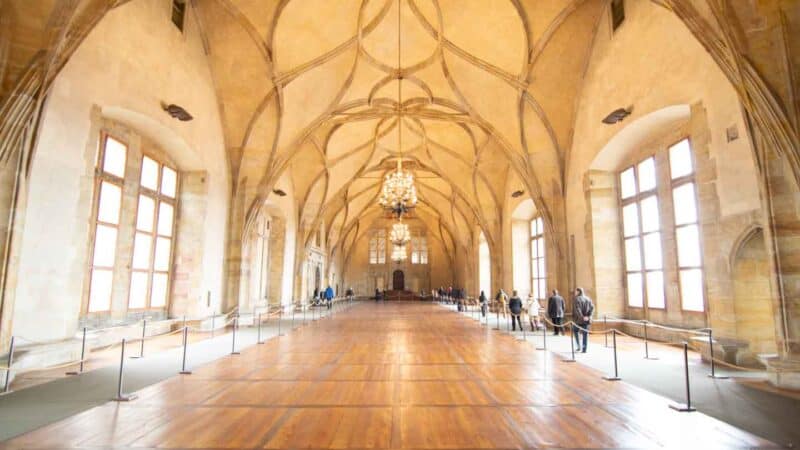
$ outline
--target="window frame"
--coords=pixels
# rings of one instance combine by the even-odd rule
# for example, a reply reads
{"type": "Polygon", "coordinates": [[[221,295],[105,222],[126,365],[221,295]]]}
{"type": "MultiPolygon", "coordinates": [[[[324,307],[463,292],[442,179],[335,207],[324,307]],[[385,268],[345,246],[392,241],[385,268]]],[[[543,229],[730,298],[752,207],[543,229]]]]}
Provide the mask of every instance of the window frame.
{"type": "Polygon", "coordinates": [[[411,242],[411,255],[410,260],[412,265],[428,265],[428,255],[427,238],[426,234],[416,230],[412,235],[411,242]]]}
{"type": "Polygon", "coordinates": [[[622,259],[623,265],[623,276],[622,283],[625,294],[625,306],[646,312],[651,309],[664,312],[668,311],[668,301],[666,289],[665,264],[664,254],[662,216],[663,203],[659,197],[658,168],[656,161],[656,154],[652,153],[647,156],[637,158],[631,163],[616,172],[616,180],[618,187],[617,201],[618,199],[622,259]],[[645,248],[645,237],[654,234],[658,234],[661,251],[661,267],[657,269],[648,269],[646,265],[645,248]],[[658,229],[645,232],[643,228],[644,217],[641,206],[643,202],[653,196],[657,202],[658,220],[658,229]],[[661,272],[663,306],[654,306],[650,304],[647,282],[648,273],[661,272]],[[652,188],[646,191],[640,191],[640,173],[639,166],[647,160],[653,160],[655,182],[652,188]],[[631,274],[640,274],[641,280],[641,291],[642,305],[631,305],[628,279],[631,274]],[[637,229],[635,234],[626,236],[625,227],[624,208],[635,203],[637,211],[637,229]],[[626,242],[633,239],[638,239],[639,260],[640,266],[638,270],[629,270],[626,242]],[[623,199],[622,188],[622,174],[633,169],[635,194],[623,199]]]}
{"type": "Polygon", "coordinates": [[[546,253],[547,255],[544,227],[544,221],[542,215],[537,215],[528,222],[530,261],[530,277],[531,287],[530,292],[536,300],[546,300],[547,296],[547,265],[546,253]],[[540,280],[545,285],[541,291],[542,297],[536,296],[540,280]],[[544,270],[543,274],[538,274],[538,263],[541,259],[544,270]],[[542,254],[538,255],[538,241],[542,241],[542,254]],[[537,223],[537,231],[535,235],[532,231],[533,223],[537,223]],[[533,251],[534,247],[534,243],[537,243],[537,254],[535,257],[533,251]]]}
{"type": "Polygon", "coordinates": [[[169,162],[165,159],[146,151],[142,151],[139,163],[139,178],[136,182],[137,189],[136,196],[136,204],[133,217],[133,237],[131,241],[132,249],[129,264],[129,270],[130,276],[128,282],[127,311],[147,311],[168,309],[171,302],[171,288],[173,281],[173,263],[177,230],[180,184],[179,171],[169,162]],[[151,239],[149,253],[149,263],[147,269],[134,268],[135,245],[136,235],[140,233],[147,234],[151,239]],[[131,296],[134,273],[147,273],[146,298],[144,307],[131,307],[131,296]],[[148,197],[154,201],[154,207],[151,232],[138,229],[138,215],[142,196],[148,197]],[[143,185],[141,178],[146,157],[158,164],[158,172],[155,190],[143,185]],[[166,295],[163,306],[152,306],[153,282],[156,275],[166,275],[166,295]],[[173,212],[171,234],[168,236],[160,234],[158,227],[162,202],[171,205],[173,212]],[[169,254],[167,258],[167,270],[158,270],[155,266],[156,246],[159,238],[170,240],[169,254]],[[176,174],[174,198],[162,193],[164,168],[172,170],[176,174]]]}
{"type": "Polygon", "coordinates": [[[368,245],[368,265],[386,265],[387,241],[386,229],[379,229],[373,231],[370,237],[368,245]],[[375,261],[374,263],[372,257],[373,251],[373,242],[374,244],[375,261]]]}
{"type": "Polygon", "coordinates": [[[125,175],[127,175],[127,164],[130,151],[130,146],[128,142],[117,135],[106,130],[101,130],[100,135],[99,147],[94,169],[93,203],[92,207],[91,226],[87,266],[87,284],[85,304],[85,315],[110,313],[113,306],[113,282],[116,271],[116,259],[118,254],[125,185],[125,175]],[[95,266],[94,257],[97,241],[97,231],[99,225],[113,227],[116,231],[116,237],[114,245],[114,261],[111,266],[95,266]],[[91,310],[92,284],[96,268],[101,270],[110,272],[112,281],[111,294],[107,309],[91,310]],[[101,189],[104,182],[117,186],[120,190],[120,207],[117,213],[117,223],[114,224],[100,220],[99,216],[101,200],[101,189]],[[125,172],[122,177],[104,170],[106,152],[108,139],[112,139],[125,146],[125,159],[124,164],[125,172]]]}
{"type": "Polygon", "coordinates": [[[697,169],[697,162],[691,138],[688,134],[667,145],[666,150],[670,183],[670,194],[673,210],[673,218],[672,222],[675,252],[674,257],[675,268],[677,279],[679,301],[681,312],[689,314],[705,315],[708,311],[707,283],[703,247],[703,236],[701,223],[699,193],[696,179],[697,169]],[[692,266],[682,267],[680,264],[678,246],[678,230],[693,225],[697,227],[698,235],[698,242],[699,266],[692,266]],[[675,222],[675,214],[674,193],[675,189],[690,183],[694,185],[695,209],[695,222],[678,225],[675,222]],[[702,303],[702,310],[686,309],[684,305],[684,296],[682,284],[680,280],[681,272],[685,270],[696,270],[700,270],[702,280],[701,291],[703,296],[702,303]],[[689,155],[692,165],[692,173],[676,178],[672,178],[672,166],[670,156],[670,149],[684,141],[689,145],[689,155]]]}

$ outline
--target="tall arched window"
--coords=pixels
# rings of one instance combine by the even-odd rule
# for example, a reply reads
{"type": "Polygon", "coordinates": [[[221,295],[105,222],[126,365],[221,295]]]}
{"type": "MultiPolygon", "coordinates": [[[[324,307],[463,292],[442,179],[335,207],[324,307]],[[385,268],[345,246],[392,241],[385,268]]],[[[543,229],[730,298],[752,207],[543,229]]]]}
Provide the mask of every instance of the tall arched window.
{"type": "Polygon", "coordinates": [[[382,229],[374,231],[369,242],[369,264],[386,264],[386,231],[382,229]]]}
{"type": "Polygon", "coordinates": [[[487,296],[491,296],[491,257],[489,245],[482,231],[479,238],[479,268],[479,287],[487,296]]]}
{"type": "Polygon", "coordinates": [[[541,216],[530,220],[530,240],[531,268],[531,293],[533,293],[535,299],[544,299],[547,297],[546,292],[546,279],[545,248],[543,222],[541,216]]]}
{"type": "Polygon", "coordinates": [[[412,236],[411,243],[411,264],[427,264],[428,262],[427,237],[422,233],[418,231],[412,236]]]}
{"type": "Polygon", "coordinates": [[[654,157],[650,156],[620,173],[620,195],[622,207],[622,221],[626,278],[626,288],[628,305],[632,307],[643,307],[646,299],[648,308],[665,308],[665,303],[659,205],[657,191],[657,177],[654,157]]]}
{"type": "Polygon", "coordinates": [[[674,212],[675,230],[675,239],[677,250],[681,304],[683,310],[700,312],[704,311],[704,299],[702,257],[699,228],[696,186],[694,178],[695,172],[691,147],[688,139],[683,139],[669,148],[670,173],[674,212]]]}
{"type": "Polygon", "coordinates": [[[114,297],[127,300],[128,309],[163,309],[168,305],[172,270],[172,257],[176,227],[178,176],[177,171],[157,157],[129,151],[128,144],[103,132],[98,159],[93,219],[93,236],[89,277],[89,294],[87,312],[94,313],[111,311],[114,297]],[[122,290],[114,286],[129,280],[129,284],[122,290]],[[120,270],[130,270],[123,275],[120,270]]]}

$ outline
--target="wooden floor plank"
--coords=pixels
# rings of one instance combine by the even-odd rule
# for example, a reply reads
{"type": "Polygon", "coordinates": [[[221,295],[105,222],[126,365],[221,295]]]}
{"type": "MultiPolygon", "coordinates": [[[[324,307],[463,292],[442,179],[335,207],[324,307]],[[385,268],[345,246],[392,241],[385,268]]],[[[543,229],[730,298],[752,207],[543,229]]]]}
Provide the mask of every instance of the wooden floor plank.
{"type": "Polygon", "coordinates": [[[276,339],[241,350],[241,355],[227,357],[195,369],[193,375],[175,377],[137,392],[140,398],[128,404],[109,403],[3,443],[1,448],[159,448],[452,449],[535,448],[555,447],[586,448],[671,447],[681,448],[762,447],[773,444],[699,413],[683,414],[670,410],[665,399],[622,382],[612,383],[600,379],[602,374],[587,367],[563,363],[555,354],[536,350],[532,343],[519,341],[436,305],[413,303],[364,303],[338,315],[311,323],[276,339]]]}

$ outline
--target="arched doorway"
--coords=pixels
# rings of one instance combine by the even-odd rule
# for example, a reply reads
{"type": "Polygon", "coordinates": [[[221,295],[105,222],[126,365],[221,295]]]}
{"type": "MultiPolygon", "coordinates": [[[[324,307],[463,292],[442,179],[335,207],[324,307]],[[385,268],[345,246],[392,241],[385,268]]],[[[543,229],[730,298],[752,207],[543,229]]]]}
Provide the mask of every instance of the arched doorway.
{"type": "Polygon", "coordinates": [[[404,272],[401,270],[395,270],[393,273],[393,290],[400,291],[405,290],[404,279],[404,272]]]}
{"type": "Polygon", "coordinates": [[[748,233],[741,243],[735,254],[732,269],[734,289],[734,304],[736,316],[736,333],[738,338],[746,340],[749,344],[749,350],[753,356],[762,353],[773,353],[777,351],[770,282],[769,259],[762,230],[757,228],[748,233]]]}

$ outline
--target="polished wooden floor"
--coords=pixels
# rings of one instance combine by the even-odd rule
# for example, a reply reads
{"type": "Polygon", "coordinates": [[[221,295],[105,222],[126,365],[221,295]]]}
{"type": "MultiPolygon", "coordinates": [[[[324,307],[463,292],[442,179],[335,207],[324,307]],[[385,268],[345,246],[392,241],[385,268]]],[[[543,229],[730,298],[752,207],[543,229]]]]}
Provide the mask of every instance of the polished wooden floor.
{"type": "Polygon", "coordinates": [[[283,336],[196,369],[192,375],[175,377],[138,392],[139,398],[131,403],[109,403],[6,442],[2,448],[148,447],[159,448],[361,448],[451,449],[568,447],[573,448],[657,447],[696,448],[769,447],[773,444],[699,413],[678,413],[668,408],[666,400],[624,383],[603,381],[600,373],[581,365],[565,363],[551,353],[535,350],[534,345],[479,326],[476,322],[432,304],[390,303],[366,303],[283,336]]]}

